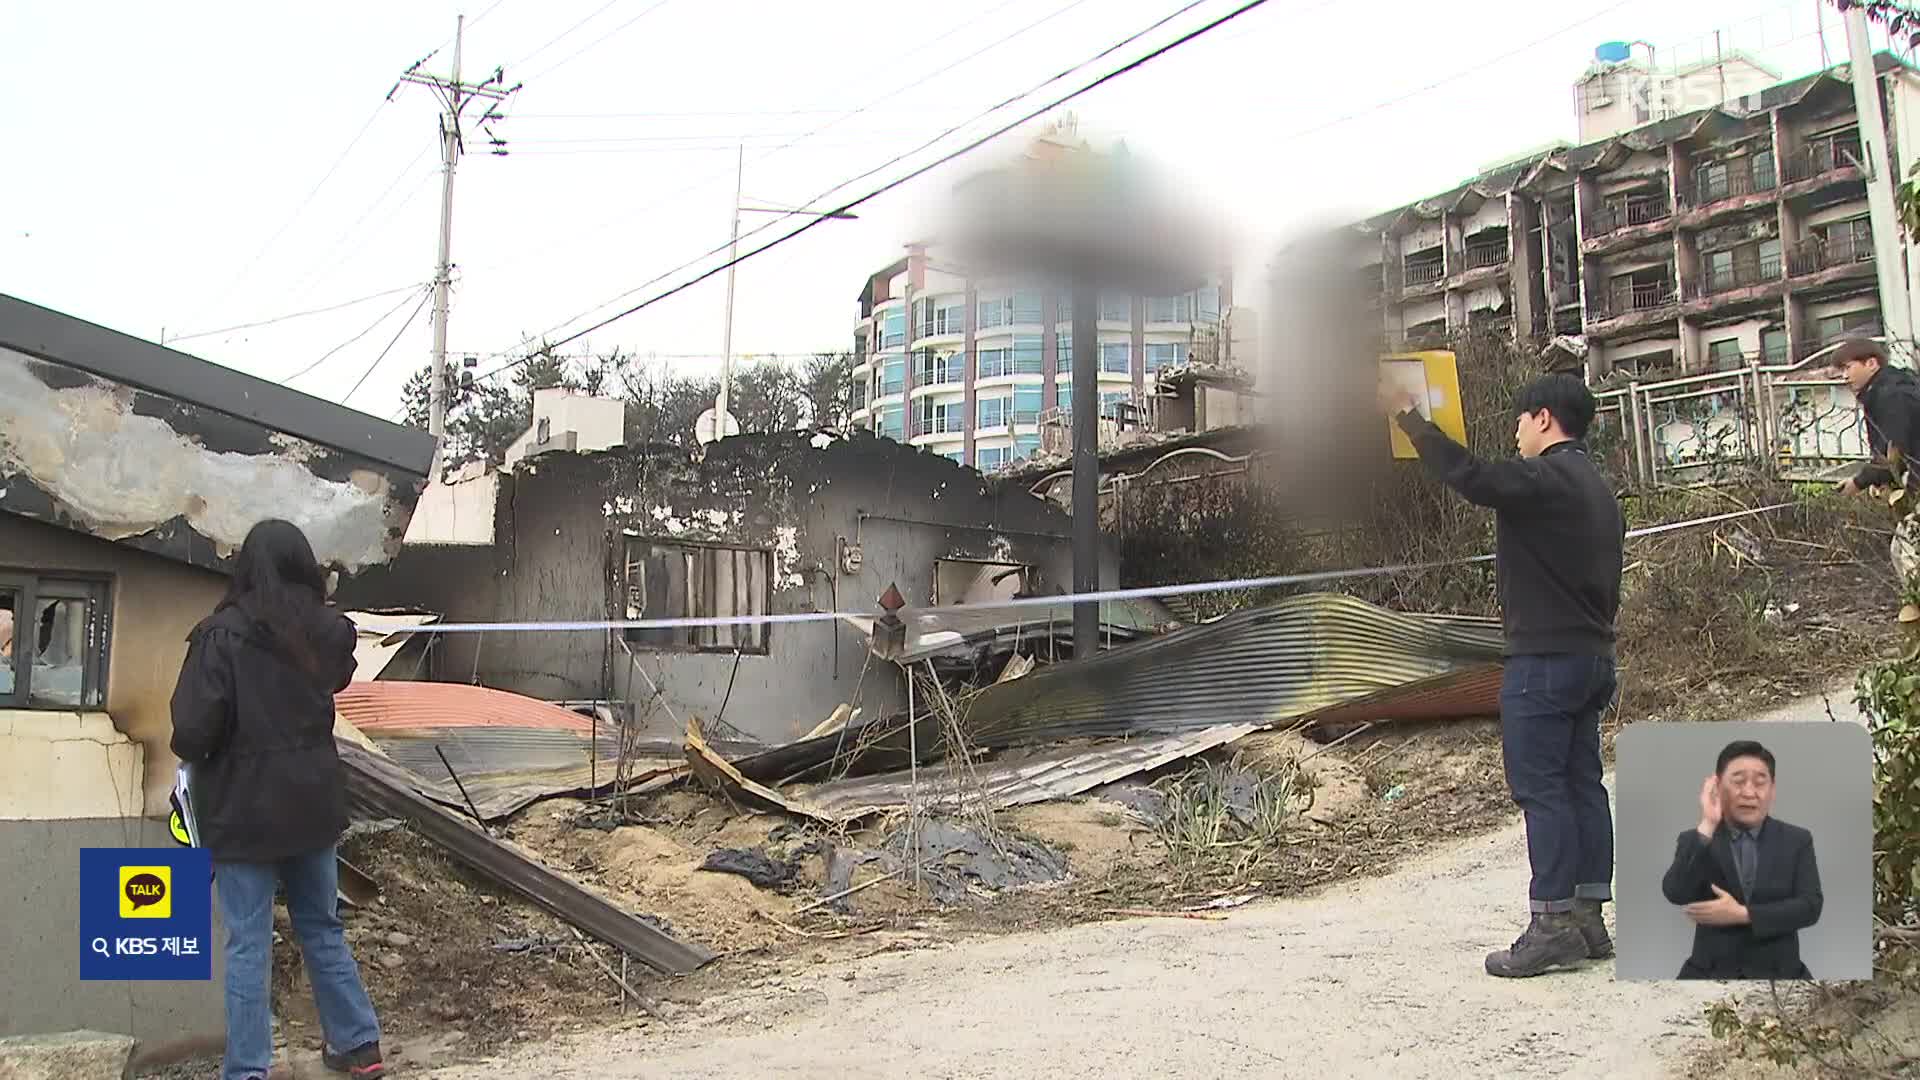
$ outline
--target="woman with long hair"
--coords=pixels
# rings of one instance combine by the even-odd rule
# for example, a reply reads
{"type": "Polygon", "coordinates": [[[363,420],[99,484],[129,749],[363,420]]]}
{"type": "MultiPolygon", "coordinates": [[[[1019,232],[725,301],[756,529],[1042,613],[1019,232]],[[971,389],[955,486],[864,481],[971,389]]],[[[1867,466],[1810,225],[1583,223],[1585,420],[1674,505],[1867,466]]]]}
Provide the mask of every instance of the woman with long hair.
{"type": "Polygon", "coordinates": [[[325,1039],[322,1058],[328,1069],[362,1080],[385,1076],[377,1019],[338,918],[336,845],[347,824],[344,776],[334,743],[334,694],[349,684],[354,668],[355,627],[327,604],[325,576],[305,535],[292,523],[269,519],[251,529],[238,555],[226,597],[194,630],[172,701],[172,750],[189,768],[200,841],[213,858],[219,910],[226,927],[225,966],[226,1045],[221,1080],[264,1080],[272,1064],[271,958],[275,885],[284,885],[288,912],[304,958],[325,1039]]]}

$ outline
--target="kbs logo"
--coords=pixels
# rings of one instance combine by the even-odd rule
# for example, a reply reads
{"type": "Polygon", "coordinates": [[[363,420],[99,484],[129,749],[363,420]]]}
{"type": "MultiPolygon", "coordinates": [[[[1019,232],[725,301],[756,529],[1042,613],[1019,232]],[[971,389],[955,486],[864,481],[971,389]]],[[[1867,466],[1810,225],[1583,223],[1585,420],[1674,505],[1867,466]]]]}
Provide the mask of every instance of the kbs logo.
{"type": "Polygon", "coordinates": [[[122,866],[119,870],[119,917],[126,918],[168,919],[172,917],[171,879],[172,869],[169,865],[154,866],[122,866]]]}

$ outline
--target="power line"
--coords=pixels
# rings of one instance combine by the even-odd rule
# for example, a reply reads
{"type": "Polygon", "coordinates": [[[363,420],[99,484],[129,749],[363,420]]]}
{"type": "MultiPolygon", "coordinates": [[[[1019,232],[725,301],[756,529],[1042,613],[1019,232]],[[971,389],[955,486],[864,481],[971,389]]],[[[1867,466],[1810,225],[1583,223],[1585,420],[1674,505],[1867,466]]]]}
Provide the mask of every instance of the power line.
{"type": "Polygon", "coordinates": [[[340,404],[344,405],[361,387],[388,354],[424,308],[429,296],[424,292],[413,312],[395,335],[342,399],[340,404]]]}
{"type": "MultiPolygon", "coordinates": [[[[965,63],[982,54],[1006,43],[1080,4],[1087,0],[1073,0],[1068,5],[1036,21],[1005,35],[979,50],[927,75],[904,87],[899,87],[860,106],[833,121],[754,158],[745,164],[758,164],[810,139],[833,125],[893,100],[902,94],[965,63]]],[[[700,179],[680,190],[634,212],[596,226],[591,231],[595,236],[617,221],[626,221],[678,200],[683,196],[704,187],[726,174],[717,172],[700,179]]],[[[966,26],[983,20],[1020,0],[1008,0],[983,15],[957,25],[945,32],[923,42],[900,58],[906,59],[946,40],[966,26]]],[[[674,269],[622,295],[630,295],[692,264],[688,263],[674,269]]],[[[749,232],[748,236],[754,235],[777,223],[777,219],[749,232]]],[[[559,244],[550,244],[538,249],[537,254],[553,250],[559,244]]],[[[699,257],[706,258],[724,249],[718,248],[699,257]]],[[[587,312],[566,321],[571,322],[591,312],[587,312]]]]}
{"type": "MultiPolygon", "coordinates": [[[[1131,44],[1207,2],[1207,0],[1192,0],[1187,4],[1096,54],[1030,88],[984,110],[911,149],[855,177],[837,184],[802,204],[797,210],[807,210],[820,200],[894,165],[1016,102],[1032,95],[1131,44]]],[[[600,303],[543,332],[542,337],[609,305],[641,291],[733,246],[732,240],[608,300],[600,303]]],[[[741,239],[748,239],[768,230],[795,213],[787,213],[776,217],[746,233],[741,239]]],[[[1031,24],[1014,33],[1022,33],[1039,24],[1031,24]]],[[[777,150],[756,160],[770,158],[777,150]]],[[[1068,9],[1062,7],[1055,15],[1068,9]]]]}
{"type": "Polygon", "coordinates": [[[527,54],[512,62],[510,66],[520,68],[561,40],[570,35],[621,1],[622,0],[608,0],[608,2],[561,33],[527,54]]]}
{"type": "MultiPolygon", "coordinates": [[[[372,323],[353,337],[329,350],[316,360],[292,375],[281,381],[285,383],[290,383],[299,379],[312,372],[334,355],[365,337],[405,305],[404,297],[400,303],[381,315],[372,323]]],[[[423,285],[410,287],[424,289],[423,285]]]]}
{"type": "MultiPolygon", "coordinates": [[[[336,263],[335,256],[356,234],[400,184],[406,181],[429,150],[423,146],[415,157],[404,166],[386,188],[373,200],[353,223],[340,233],[326,253],[305,273],[299,278],[293,288],[296,292],[314,283],[332,265],[336,263]]],[[[395,213],[419,195],[417,186],[414,191],[393,209],[395,213]]]]}
{"type": "Polygon", "coordinates": [[[1310,136],[1411,99],[1474,74],[1538,47],[1625,7],[1631,6],[1641,0],[1622,0],[1547,35],[1476,65],[1440,79],[1414,90],[1355,111],[1333,120],[1279,137],[1282,142],[1310,136]]]}
{"type": "Polygon", "coordinates": [[[481,14],[477,16],[468,24],[469,28],[476,26],[483,20],[504,4],[508,0],[495,0],[495,2],[485,9],[481,14]]]}
{"type": "Polygon", "coordinates": [[[422,287],[423,282],[385,290],[324,307],[295,312],[254,322],[211,330],[170,336],[160,343],[168,344],[267,326],[298,318],[341,310],[372,300],[422,287]]]}
{"type": "MultiPolygon", "coordinates": [[[[1179,47],[1264,5],[1269,0],[1248,0],[1235,9],[1056,99],[941,157],[842,205],[808,220],[798,228],[614,315],[547,345],[548,349],[559,348],[679,293],[729,268],[791,240],[839,214],[845,213],[961,157],[1059,106],[1136,70],[1179,47]]],[[[521,357],[480,377],[488,378],[525,363],[531,357],[521,357]]]]}
{"type": "Polygon", "coordinates": [[[386,101],[382,100],[322,176],[320,180],[297,205],[280,227],[258,251],[242,266],[233,279],[211,304],[216,305],[223,301],[286,233],[340,168],[377,119],[386,101]]]}
{"type": "Polygon", "coordinates": [[[548,67],[531,77],[529,81],[536,81],[558,70],[664,6],[673,0],[656,0],[656,2],[645,9],[631,19],[584,46],[564,59],[548,67]]]}

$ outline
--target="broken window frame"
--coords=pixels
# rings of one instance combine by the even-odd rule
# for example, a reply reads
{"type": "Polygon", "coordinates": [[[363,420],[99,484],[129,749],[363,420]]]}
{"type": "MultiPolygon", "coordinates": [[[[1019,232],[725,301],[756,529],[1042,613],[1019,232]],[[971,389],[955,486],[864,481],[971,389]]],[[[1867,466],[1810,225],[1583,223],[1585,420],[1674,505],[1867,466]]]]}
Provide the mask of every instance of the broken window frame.
{"type": "Polygon", "coordinates": [[[10,662],[13,676],[12,686],[0,695],[0,709],[68,712],[101,711],[106,707],[112,631],[112,579],[89,573],[64,573],[0,568],[0,593],[11,594],[14,600],[14,642],[10,662]],[[39,609],[44,601],[81,601],[85,606],[83,653],[80,662],[81,685],[78,702],[37,701],[32,690],[33,657],[39,653],[39,609]]]}
{"type": "MultiPolygon", "coordinates": [[[[772,611],[774,559],[771,548],[684,540],[668,537],[622,535],[619,594],[621,612],[630,620],[653,618],[720,618],[765,615],[772,611]],[[688,561],[679,580],[682,591],[677,603],[663,593],[669,608],[664,612],[648,612],[650,591],[645,580],[646,567],[656,558],[670,559],[675,554],[688,561]],[[719,562],[724,555],[733,557],[734,584],[726,611],[719,608],[719,562]],[[743,590],[737,573],[743,562],[750,565],[743,590]],[[641,572],[640,593],[635,592],[634,574],[637,567],[641,572]],[[692,572],[697,564],[699,576],[697,587],[692,572]],[[645,552],[645,559],[636,559],[636,549],[645,552]]],[[[770,652],[771,625],[766,622],[728,626],[622,630],[622,636],[630,648],[655,652],[766,655],[770,652]]],[[[671,589],[674,581],[671,577],[665,587],[671,589]]]]}

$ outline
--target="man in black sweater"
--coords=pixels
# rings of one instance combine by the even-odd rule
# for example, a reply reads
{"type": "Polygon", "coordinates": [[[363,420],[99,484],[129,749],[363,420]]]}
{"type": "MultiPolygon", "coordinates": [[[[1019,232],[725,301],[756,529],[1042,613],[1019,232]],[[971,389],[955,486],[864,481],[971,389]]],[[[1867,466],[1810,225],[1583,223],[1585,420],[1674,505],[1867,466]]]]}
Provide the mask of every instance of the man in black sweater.
{"type": "Polygon", "coordinates": [[[1615,624],[1620,598],[1625,520],[1612,489],[1593,463],[1582,441],[1595,415],[1595,398],[1576,376],[1556,374],[1535,379],[1515,399],[1517,460],[1481,461],[1422,416],[1417,401],[1382,385],[1381,402],[1410,439],[1427,469],[1464,498],[1496,512],[1496,579],[1504,626],[1506,659],[1500,702],[1506,776],[1513,798],[1523,811],[1531,869],[1529,926],[1510,948],[1487,955],[1485,969],[1496,976],[1521,977],[1613,953],[1600,908],[1611,897],[1614,841],[1608,794],[1603,784],[1599,719],[1615,695],[1615,624]]]}

